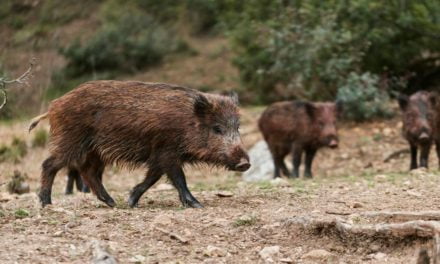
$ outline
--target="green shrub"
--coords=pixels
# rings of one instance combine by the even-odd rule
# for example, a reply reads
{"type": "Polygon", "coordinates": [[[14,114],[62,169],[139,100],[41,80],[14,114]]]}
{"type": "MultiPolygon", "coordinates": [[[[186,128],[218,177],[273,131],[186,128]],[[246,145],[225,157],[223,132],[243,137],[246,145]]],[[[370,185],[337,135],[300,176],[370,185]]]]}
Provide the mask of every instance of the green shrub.
{"type": "Polygon", "coordinates": [[[19,209],[15,211],[14,214],[16,218],[20,219],[25,218],[30,216],[30,214],[28,210],[24,209],[19,209]]]}
{"type": "Polygon", "coordinates": [[[21,139],[15,136],[11,144],[12,145],[1,145],[0,148],[0,162],[9,161],[15,162],[15,163],[20,161],[22,157],[24,157],[27,153],[27,147],[26,142],[21,139]]]}
{"type": "Polygon", "coordinates": [[[337,100],[343,102],[344,112],[344,116],[348,119],[359,121],[363,121],[375,118],[384,118],[391,117],[392,113],[388,106],[389,98],[387,92],[379,89],[378,86],[378,77],[369,73],[359,74],[355,73],[351,73],[348,77],[344,85],[338,89],[337,100]]]}
{"type": "Polygon", "coordinates": [[[47,143],[49,136],[47,130],[42,128],[36,131],[32,140],[32,147],[44,147],[47,143]]]}
{"type": "Polygon", "coordinates": [[[154,20],[151,16],[139,14],[126,14],[121,17],[118,17],[116,21],[108,22],[87,42],[81,44],[79,40],[61,50],[61,54],[64,55],[68,62],[65,70],[68,76],[74,77],[97,72],[113,71],[122,72],[134,72],[146,67],[158,64],[163,59],[164,55],[176,49],[178,43],[169,32],[154,20]]]}

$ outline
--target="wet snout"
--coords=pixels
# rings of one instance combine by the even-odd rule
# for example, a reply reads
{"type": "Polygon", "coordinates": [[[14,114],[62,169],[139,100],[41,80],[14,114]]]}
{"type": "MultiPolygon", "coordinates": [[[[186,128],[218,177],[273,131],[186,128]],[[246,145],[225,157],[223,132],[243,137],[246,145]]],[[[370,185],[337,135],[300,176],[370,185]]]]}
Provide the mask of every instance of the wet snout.
{"type": "Polygon", "coordinates": [[[243,172],[249,169],[251,165],[250,166],[249,160],[245,158],[241,158],[240,162],[235,166],[235,170],[238,171],[243,172]]]}
{"type": "Polygon", "coordinates": [[[238,146],[234,147],[232,152],[230,155],[230,162],[228,167],[231,170],[243,172],[249,169],[251,165],[249,161],[249,157],[240,144],[240,146],[238,146]]]}
{"type": "Polygon", "coordinates": [[[338,147],[338,140],[334,139],[330,140],[330,141],[328,145],[330,148],[334,148],[333,149],[338,147]]]}
{"type": "Polygon", "coordinates": [[[418,138],[421,143],[425,143],[430,141],[430,137],[428,133],[424,131],[425,132],[420,133],[419,137],[418,138]]]}

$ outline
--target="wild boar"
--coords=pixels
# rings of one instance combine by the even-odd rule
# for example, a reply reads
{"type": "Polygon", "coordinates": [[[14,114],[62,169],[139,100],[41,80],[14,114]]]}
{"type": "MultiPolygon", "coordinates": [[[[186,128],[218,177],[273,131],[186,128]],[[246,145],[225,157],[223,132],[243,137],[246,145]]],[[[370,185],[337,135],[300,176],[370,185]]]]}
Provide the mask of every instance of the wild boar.
{"type": "Polygon", "coordinates": [[[398,98],[399,105],[402,112],[403,122],[402,132],[404,137],[408,142],[410,146],[411,159],[410,164],[410,170],[418,168],[417,159],[418,150],[420,147],[420,158],[419,167],[428,167],[429,155],[432,144],[435,143],[436,145],[437,154],[440,161],[440,146],[439,123],[440,119],[438,105],[438,95],[435,93],[424,91],[419,91],[410,96],[400,95],[398,98]]]}
{"type": "Polygon", "coordinates": [[[303,152],[305,152],[305,167],[304,176],[308,178],[312,178],[312,173],[311,169],[313,160],[318,149],[325,146],[332,148],[338,147],[338,139],[336,123],[338,115],[342,112],[342,103],[315,103],[303,101],[286,101],[272,104],[264,111],[259,121],[259,128],[270,149],[273,159],[275,168],[274,177],[280,177],[280,170],[286,176],[294,178],[299,177],[299,169],[301,162],[303,152]],[[283,159],[290,153],[292,153],[293,163],[293,172],[289,173],[283,159]]]}
{"type": "Polygon", "coordinates": [[[90,190],[88,186],[83,182],[81,177],[77,169],[75,168],[70,168],[68,169],[68,173],[67,175],[68,179],[65,191],[65,194],[68,195],[73,194],[73,189],[75,184],[78,191],[86,193],[90,192],[90,190]]]}
{"type": "Polygon", "coordinates": [[[182,204],[187,207],[203,207],[188,190],[183,169],[184,164],[206,163],[236,171],[245,171],[250,167],[249,158],[243,148],[239,132],[239,111],[235,98],[205,93],[176,85],[130,81],[94,81],[85,83],[51,103],[48,112],[34,119],[30,127],[35,127],[41,119],[48,118],[50,123],[50,156],[42,163],[41,188],[39,194],[42,205],[51,204],[51,190],[56,173],[63,167],[78,168],[79,173],[98,199],[112,207],[116,205],[103,186],[100,176],[105,166],[114,163],[130,167],[147,166],[148,171],[144,180],[132,189],[128,200],[129,206],[134,207],[143,193],[166,174],[178,192],[182,204]]]}

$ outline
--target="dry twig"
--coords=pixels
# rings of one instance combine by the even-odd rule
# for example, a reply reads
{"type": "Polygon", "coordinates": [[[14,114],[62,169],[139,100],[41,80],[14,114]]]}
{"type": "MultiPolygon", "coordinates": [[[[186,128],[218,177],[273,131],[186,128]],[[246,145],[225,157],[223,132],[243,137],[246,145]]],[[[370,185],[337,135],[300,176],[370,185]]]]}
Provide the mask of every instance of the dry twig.
{"type": "Polygon", "coordinates": [[[189,240],[184,237],[181,236],[172,232],[166,230],[159,227],[155,227],[155,229],[170,236],[171,238],[176,239],[182,243],[184,244],[188,244],[189,242],[189,240]]]}
{"type": "Polygon", "coordinates": [[[405,148],[403,149],[402,149],[395,151],[386,157],[383,162],[386,163],[393,159],[397,158],[402,154],[408,154],[410,153],[410,149],[409,148],[405,148]]]}
{"type": "Polygon", "coordinates": [[[32,58],[30,62],[30,66],[29,67],[22,75],[15,79],[9,80],[5,79],[5,77],[0,78],[0,91],[3,97],[3,101],[0,105],[0,109],[2,109],[6,104],[8,99],[6,91],[6,84],[18,83],[21,84],[29,85],[28,82],[29,79],[32,74],[33,67],[35,64],[35,58],[32,58]]]}

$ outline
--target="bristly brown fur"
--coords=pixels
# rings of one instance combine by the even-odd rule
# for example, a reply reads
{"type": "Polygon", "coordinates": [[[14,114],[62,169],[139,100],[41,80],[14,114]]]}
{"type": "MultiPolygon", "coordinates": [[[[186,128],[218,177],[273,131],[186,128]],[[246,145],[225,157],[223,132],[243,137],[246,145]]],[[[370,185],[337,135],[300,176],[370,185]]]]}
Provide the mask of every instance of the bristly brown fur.
{"type": "Polygon", "coordinates": [[[131,81],[95,81],[84,84],[51,103],[47,114],[51,129],[50,148],[51,156],[43,162],[42,181],[39,196],[43,206],[51,203],[51,189],[55,175],[61,167],[77,168],[81,176],[98,198],[110,206],[114,206],[115,202],[106,191],[101,180],[102,172],[105,166],[114,163],[131,168],[146,165],[149,169],[144,180],[133,188],[129,200],[129,206],[135,206],[142,194],[156,182],[163,174],[167,175],[179,192],[180,199],[184,206],[198,207],[202,206],[188,190],[182,168],[185,164],[207,163],[216,166],[223,166],[232,170],[243,171],[249,168],[249,158],[243,149],[239,134],[239,117],[237,104],[233,98],[227,96],[207,94],[191,89],[174,85],[155,83],[147,83],[131,81]]]}
{"type": "Polygon", "coordinates": [[[52,103],[48,112],[51,128],[51,148],[54,155],[62,157],[66,164],[83,160],[85,155],[92,150],[97,152],[105,164],[115,163],[127,166],[137,166],[141,164],[158,162],[162,159],[175,161],[181,163],[194,160],[201,161],[214,161],[210,154],[214,146],[204,146],[205,142],[195,135],[204,135],[203,125],[194,115],[194,102],[200,97],[206,99],[206,102],[212,105],[204,118],[208,123],[212,119],[225,119],[219,122],[224,121],[230,118],[238,118],[238,110],[235,104],[228,97],[205,94],[186,88],[172,85],[156,83],[106,81],[98,81],[86,83],[52,103]]]}
{"type": "Polygon", "coordinates": [[[424,91],[420,91],[410,96],[402,95],[398,97],[399,104],[402,111],[403,125],[402,129],[403,135],[410,145],[411,151],[411,160],[410,169],[418,168],[417,153],[420,149],[420,162],[419,166],[428,167],[429,154],[432,144],[435,143],[437,147],[437,152],[440,162],[440,137],[439,133],[440,125],[440,102],[437,94],[432,92],[424,91]]]}
{"type": "MultiPolygon", "coordinates": [[[[317,149],[329,145],[331,141],[336,145],[338,140],[336,126],[337,117],[340,111],[340,106],[334,103],[316,103],[301,101],[287,101],[285,102],[278,102],[271,105],[263,112],[258,124],[271,152],[274,160],[275,168],[275,177],[279,177],[279,169],[283,170],[283,174],[291,176],[284,163],[285,156],[292,152],[293,156],[297,160],[297,164],[294,163],[294,177],[299,177],[297,172],[303,151],[311,153],[309,167],[306,160],[306,170],[310,170],[310,166],[317,149]]],[[[307,175],[311,175],[311,171],[307,171],[307,175]]]]}

